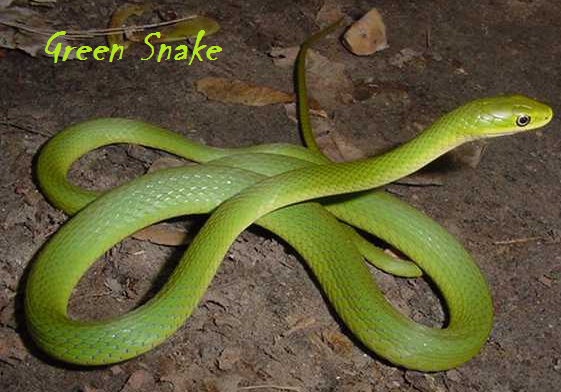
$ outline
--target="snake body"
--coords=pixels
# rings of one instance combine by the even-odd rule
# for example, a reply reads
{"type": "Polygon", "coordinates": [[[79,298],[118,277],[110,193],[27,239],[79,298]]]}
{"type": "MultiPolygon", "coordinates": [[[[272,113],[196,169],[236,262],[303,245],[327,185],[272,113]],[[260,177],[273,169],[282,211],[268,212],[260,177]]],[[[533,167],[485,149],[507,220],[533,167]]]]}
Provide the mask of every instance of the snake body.
{"type": "MultiPolygon", "coordinates": [[[[29,330],[36,343],[47,353],[60,360],[83,365],[109,364],[132,358],[163,342],[185,322],[204,294],[231,244],[240,233],[252,224],[257,224],[281,236],[306,260],[330,302],[347,327],[370,349],[395,364],[414,369],[429,371],[448,369],[462,364],[477,353],[489,335],[493,317],[491,297],[485,280],[469,255],[453,237],[422,213],[384,192],[372,190],[411,173],[462,143],[480,138],[517,133],[541,127],[551,120],[553,111],[547,106],[525,96],[515,95],[474,100],[447,114],[415,138],[390,152],[371,158],[354,162],[332,163],[318,152],[298,146],[275,144],[236,149],[223,149],[205,146],[190,141],[171,131],[141,122],[121,119],[100,119],[74,125],[59,133],[44,146],[38,159],[37,176],[42,190],[53,204],[74,216],[50,239],[37,256],[29,275],[25,296],[25,310],[29,330]],[[74,287],[93,262],[120,240],[146,226],[176,216],[211,212],[210,216],[185,253],[167,282],[153,298],[133,311],[110,320],[84,321],[70,319],[67,314],[68,301],[74,287]],[[414,322],[394,309],[381,293],[363,261],[364,256],[380,256],[349,225],[374,234],[408,255],[437,286],[447,305],[448,321],[444,328],[431,328],[414,322]],[[160,149],[202,163],[196,166],[166,169],[137,178],[102,195],[76,187],[67,181],[68,170],[74,161],[92,149],[114,143],[136,143],[160,149]]],[[[419,275],[417,267],[401,262],[388,262],[387,269],[408,276],[419,275]]]]}

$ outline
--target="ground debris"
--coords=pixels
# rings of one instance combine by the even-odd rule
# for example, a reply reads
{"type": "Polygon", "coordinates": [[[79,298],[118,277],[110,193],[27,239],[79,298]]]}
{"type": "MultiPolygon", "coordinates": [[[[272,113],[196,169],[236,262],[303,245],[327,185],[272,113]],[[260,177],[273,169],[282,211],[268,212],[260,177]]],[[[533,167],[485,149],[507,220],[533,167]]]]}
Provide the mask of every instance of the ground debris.
{"type": "Polygon", "coordinates": [[[144,369],[140,369],[133,372],[129,377],[121,392],[138,391],[143,391],[148,390],[154,388],[155,382],[154,378],[151,373],[144,369]]]}
{"type": "Polygon", "coordinates": [[[376,52],[380,51],[389,47],[386,36],[386,27],[379,11],[374,8],[369,11],[351,26],[345,33],[343,37],[343,42],[348,49],[355,55],[364,56],[370,55],[376,52]]]}

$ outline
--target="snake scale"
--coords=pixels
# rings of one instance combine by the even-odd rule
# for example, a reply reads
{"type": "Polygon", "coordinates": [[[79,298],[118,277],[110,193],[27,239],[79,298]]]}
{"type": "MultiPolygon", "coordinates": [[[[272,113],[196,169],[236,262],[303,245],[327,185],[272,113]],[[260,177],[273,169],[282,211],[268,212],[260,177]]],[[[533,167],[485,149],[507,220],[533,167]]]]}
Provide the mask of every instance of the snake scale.
{"type": "Polygon", "coordinates": [[[91,120],[68,127],[51,139],[40,151],[36,172],[41,189],[53,205],[73,215],[43,247],[34,261],[27,281],[24,302],[28,328],[35,342],[46,352],[59,360],[82,365],[103,365],[133,358],[163,342],[183,324],[200,301],[230,246],[239,234],[252,224],[260,225],[284,239],[305,259],[334,309],[351,332],[367,347],[396,365],[426,371],[436,371],[458,366],[476,355],[489,335],[493,321],[492,301],[485,279],[471,257],[451,235],[421,212],[378,188],[413,172],[459,145],[473,140],[525,132],[544,126],[552,119],[551,107],[519,94],[474,100],[446,114],[413,139],[393,150],[371,158],[350,162],[332,163],[318,151],[309,124],[304,69],[305,51],[311,43],[333,29],[329,28],[304,43],[297,63],[301,126],[308,148],[286,144],[273,144],[233,149],[216,148],[197,144],[172,131],[138,121],[112,118],[91,120]],[[88,321],[70,319],[67,314],[68,301],[77,282],[96,260],[122,239],[147,226],[176,216],[210,213],[209,218],[186,251],[166,283],[155,296],[131,312],[112,319],[88,321]],[[102,194],[82,189],[68,182],[67,174],[73,162],[93,149],[116,143],[134,143],[162,150],[201,163],[195,166],[166,169],[145,175],[102,194]],[[442,328],[431,328],[413,321],[399,312],[384,298],[364,262],[365,257],[386,271],[403,276],[418,276],[422,271],[435,283],[447,305],[448,323],[442,328]],[[368,232],[391,244],[414,261],[394,260],[366,241],[354,228],[368,232]]]}

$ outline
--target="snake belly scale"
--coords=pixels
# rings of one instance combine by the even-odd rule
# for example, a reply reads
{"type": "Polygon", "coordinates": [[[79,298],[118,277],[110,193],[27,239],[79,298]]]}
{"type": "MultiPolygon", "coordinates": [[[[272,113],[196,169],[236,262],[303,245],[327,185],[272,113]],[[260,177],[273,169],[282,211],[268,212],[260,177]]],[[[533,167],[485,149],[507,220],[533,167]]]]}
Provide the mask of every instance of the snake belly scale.
{"type": "MultiPolygon", "coordinates": [[[[42,190],[53,205],[74,216],[47,242],[34,261],[26,286],[25,311],[29,330],[34,340],[45,352],[62,361],[85,365],[114,363],[135,357],[163,342],[185,322],[204,294],[230,245],[240,233],[252,224],[260,225],[282,237],[306,260],[330,302],[350,331],[370,349],[395,364],[414,369],[432,371],[447,369],[460,365],[474,356],[485,342],[492,327],[492,301],[486,282],[472,258],[452,236],[425,215],[391,195],[375,189],[410,174],[460,144],[476,139],[525,132],[546,125],[554,115],[548,106],[524,96],[510,95],[472,101],[445,115],[411,141],[385,154],[355,162],[332,163],[315,149],[283,144],[274,144],[235,149],[222,149],[196,144],[171,131],[141,122],[122,119],[98,119],[74,125],[59,133],[42,148],[37,164],[37,176],[42,190]],[[133,311],[113,319],[90,321],[73,320],[67,316],[68,301],[76,284],[94,261],[123,238],[151,224],[176,216],[211,213],[164,286],[153,298],[133,311]],[[381,293],[363,261],[369,246],[349,225],[373,234],[399,249],[416,262],[390,261],[380,268],[414,277],[422,271],[435,283],[446,303],[449,321],[444,328],[431,328],[414,322],[394,309],[381,293]],[[101,195],[67,183],[67,173],[72,163],[82,155],[96,148],[113,143],[135,143],[164,150],[202,164],[162,170],[138,178],[101,195]]],[[[301,80],[297,89],[306,89],[301,80]]]]}

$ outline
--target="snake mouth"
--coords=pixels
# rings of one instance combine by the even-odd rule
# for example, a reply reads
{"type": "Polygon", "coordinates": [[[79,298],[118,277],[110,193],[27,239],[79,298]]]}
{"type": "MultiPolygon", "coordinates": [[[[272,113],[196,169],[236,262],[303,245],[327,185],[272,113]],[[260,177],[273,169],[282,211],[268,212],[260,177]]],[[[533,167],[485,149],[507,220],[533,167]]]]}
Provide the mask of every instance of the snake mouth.
{"type": "Polygon", "coordinates": [[[521,131],[517,130],[513,131],[511,131],[496,133],[490,134],[489,137],[492,138],[504,136],[507,136],[519,133],[521,133],[521,131]]]}

